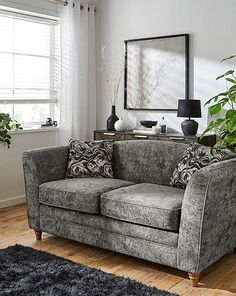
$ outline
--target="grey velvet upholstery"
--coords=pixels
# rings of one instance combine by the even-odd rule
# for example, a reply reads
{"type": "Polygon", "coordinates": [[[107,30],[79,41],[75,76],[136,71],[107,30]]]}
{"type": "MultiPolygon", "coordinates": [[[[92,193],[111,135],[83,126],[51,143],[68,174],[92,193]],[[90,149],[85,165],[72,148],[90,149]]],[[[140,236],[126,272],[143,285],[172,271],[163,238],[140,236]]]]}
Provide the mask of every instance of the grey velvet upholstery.
{"type": "Polygon", "coordinates": [[[113,185],[106,187],[104,183],[97,184],[93,179],[98,188],[88,185],[88,180],[74,180],[80,184],[74,192],[67,193],[73,186],[70,179],[65,180],[65,176],[68,159],[68,147],[53,147],[24,152],[23,159],[28,216],[30,227],[38,231],[43,231],[71,239],[178,268],[187,272],[198,273],[205,269],[236,246],[236,154],[230,159],[201,169],[192,176],[185,190],[174,188],[168,186],[173,171],[188,145],[175,142],[146,141],[133,141],[115,142],[114,146],[113,165],[114,176],[113,185]],[[175,211],[170,215],[163,215],[163,211],[178,210],[181,206],[180,216],[174,215],[175,211]],[[159,203],[158,208],[163,210],[161,214],[145,208],[155,206],[159,203]],[[91,200],[89,212],[97,212],[100,203],[103,214],[81,212],[84,210],[88,211],[88,205],[91,200]],[[56,193],[55,184],[59,184],[66,193],[56,193]],[[129,206],[124,207],[124,201],[130,201],[129,206]],[[119,183],[125,181],[129,181],[138,184],[126,183],[119,183]],[[134,199],[139,206],[135,209],[134,199]],[[51,186],[53,193],[50,198],[51,186]],[[66,209],[68,205],[73,209],[66,209]],[[180,225],[176,222],[180,218],[180,225]],[[156,196],[153,189],[157,190],[156,196]],[[104,214],[109,215],[115,217],[108,217],[104,214]],[[136,191],[132,193],[133,187],[136,191]]]}
{"type": "Polygon", "coordinates": [[[213,164],[198,171],[194,175],[187,186],[183,202],[178,246],[178,268],[195,273],[199,273],[205,269],[236,246],[236,158],[213,164]]]}
{"type": "Polygon", "coordinates": [[[41,225],[45,218],[49,217],[55,221],[64,221],[86,226],[92,228],[103,229],[101,230],[109,231],[123,235],[130,236],[137,238],[144,239],[148,241],[156,242],[160,244],[177,247],[178,239],[178,232],[173,232],[161,230],[155,228],[138,225],[131,223],[114,219],[104,216],[85,213],[80,212],[76,211],[69,211],[65,209],[53,207],[47,205],[41,204],[40,209],[40,213],[41,225]]]}
{"type": "Polygon", "coordinates": [[[28,219],[30,227],[36,230],[40,230],[39,213],[39,186],[43,183],[58,180],[64,179],[66,172],[68,160],[69,148],[66,146],[62,146],[60,147],[55,147],[36,149],[29,151],[23,152],[23,165],[25,184],[25,189],[27,206],[28,214],[28,219]]]}
{"type": "Polygon", "coordinates": [[[172,267],[176,267],[177,261],[177,249],[174,247],[150,241],[144,239],[131,236],[114,233],[112,231],[95,228],[79,224],[63,221],[56,221],[48,217],[42,217],[41,220],[42,229],[46,232],[51,234],[58,235],[65,238],[70,239],[81,242],[91,245],[119,252],[124,254],[129,255],[148,260],[158,263],[168,265],[172,267]]]}
{"type": "Polygon", "coordinates": [[[50,182],[45,183],[39,186],[39,199],[40,203],[41,203],[67,209],[75,210],[88,213],[99,214],[100,212],[100,196],[104,193],[108,191],[134,184],[127,181],[115,179],[105,178],[89,178],[79,178],[67,179],[50,182]]]}
{"type": "Polygon", "coordinates": [[[187,149],[188,145],[181,143],[176,143],[165,141],[143,140],[136,140],[132,141],[125,141],[115,142],[113,149],[113,171],[115,178],[129,181],[137,183],[152,183],[162,185],[168,185],[171,179],[171,177],[176,166],[181,159],[185,150],[187,149]]]}
{"type": "Polygon", "coordinates": [[[167,186],[143,183],[114,190],[104,193],[101,197],[101,214],[113,218],[147,226],[176,231],[179,229],[179,224],[181,211],[182,201],[184,194],[184,190],[182,189],[167,186]]]}

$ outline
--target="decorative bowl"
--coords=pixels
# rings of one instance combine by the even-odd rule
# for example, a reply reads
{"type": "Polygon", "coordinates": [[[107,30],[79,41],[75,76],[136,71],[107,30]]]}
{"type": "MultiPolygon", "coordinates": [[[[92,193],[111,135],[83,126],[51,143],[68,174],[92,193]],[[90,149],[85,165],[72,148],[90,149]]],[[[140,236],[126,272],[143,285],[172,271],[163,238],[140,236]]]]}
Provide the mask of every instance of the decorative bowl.
{"type": "Polygon", "coordinates": [[[156,126],[158,122],[159,121],[140,121],[140,123],[143,127],[148,128],[152,128],[152,126],[156,126]]]}

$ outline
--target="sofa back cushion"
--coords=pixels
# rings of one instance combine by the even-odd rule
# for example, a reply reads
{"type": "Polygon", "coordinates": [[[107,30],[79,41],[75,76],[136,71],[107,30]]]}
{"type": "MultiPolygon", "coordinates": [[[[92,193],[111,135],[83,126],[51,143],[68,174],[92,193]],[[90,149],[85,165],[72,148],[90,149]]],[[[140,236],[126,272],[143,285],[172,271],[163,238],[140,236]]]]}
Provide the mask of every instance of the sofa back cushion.
{"type": "Polygon", "coordinates": [[[113,150],[113,172],[115,178],[121,179],[138,183],[151,183],[163,185],[168,185],[175,168],[181,159],[185,150],[187,149],[188,145],[181,143],[170,142],[166,141],[148,140],[136,140],[132,141],[121,141],[115,142],[113,150]]]}

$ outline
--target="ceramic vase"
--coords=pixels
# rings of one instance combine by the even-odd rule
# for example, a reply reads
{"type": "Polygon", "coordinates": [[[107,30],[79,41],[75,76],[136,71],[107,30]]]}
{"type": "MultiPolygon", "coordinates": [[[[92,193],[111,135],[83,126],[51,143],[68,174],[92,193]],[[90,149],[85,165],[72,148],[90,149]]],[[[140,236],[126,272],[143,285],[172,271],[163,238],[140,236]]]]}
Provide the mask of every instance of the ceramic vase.
{"type": "Polygon", "coordinates": [[[114,126],[116,131],[125,131],[127,127],[126,126],[125,122],[124,121],[121,117],[118,121],[116,121],[114,126]]]}
{"type": "Polygon", "coordinates": [[[112,106],[111,115],[107,120],[107,130],[115,131],[113,130],[115,130],[115,126],[114,126],[116,121],[120,120],[119,119],[116,114],[115,106],[112,106]]]}

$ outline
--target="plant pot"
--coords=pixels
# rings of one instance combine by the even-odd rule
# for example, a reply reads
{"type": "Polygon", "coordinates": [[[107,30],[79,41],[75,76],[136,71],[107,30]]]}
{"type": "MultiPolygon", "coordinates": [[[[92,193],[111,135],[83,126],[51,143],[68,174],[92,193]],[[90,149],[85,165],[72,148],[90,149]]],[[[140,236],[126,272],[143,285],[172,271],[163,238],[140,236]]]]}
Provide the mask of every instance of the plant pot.
{"type": "Polygon", "coordinates": [[[119,119],[116,114],[115,107],[116,106],[112,106],[111,116],[107,119],[107,130],[109,130],[114,131],[115,129],[114,124],[115,126],[115,122],[119,120],[119,119]]]}

